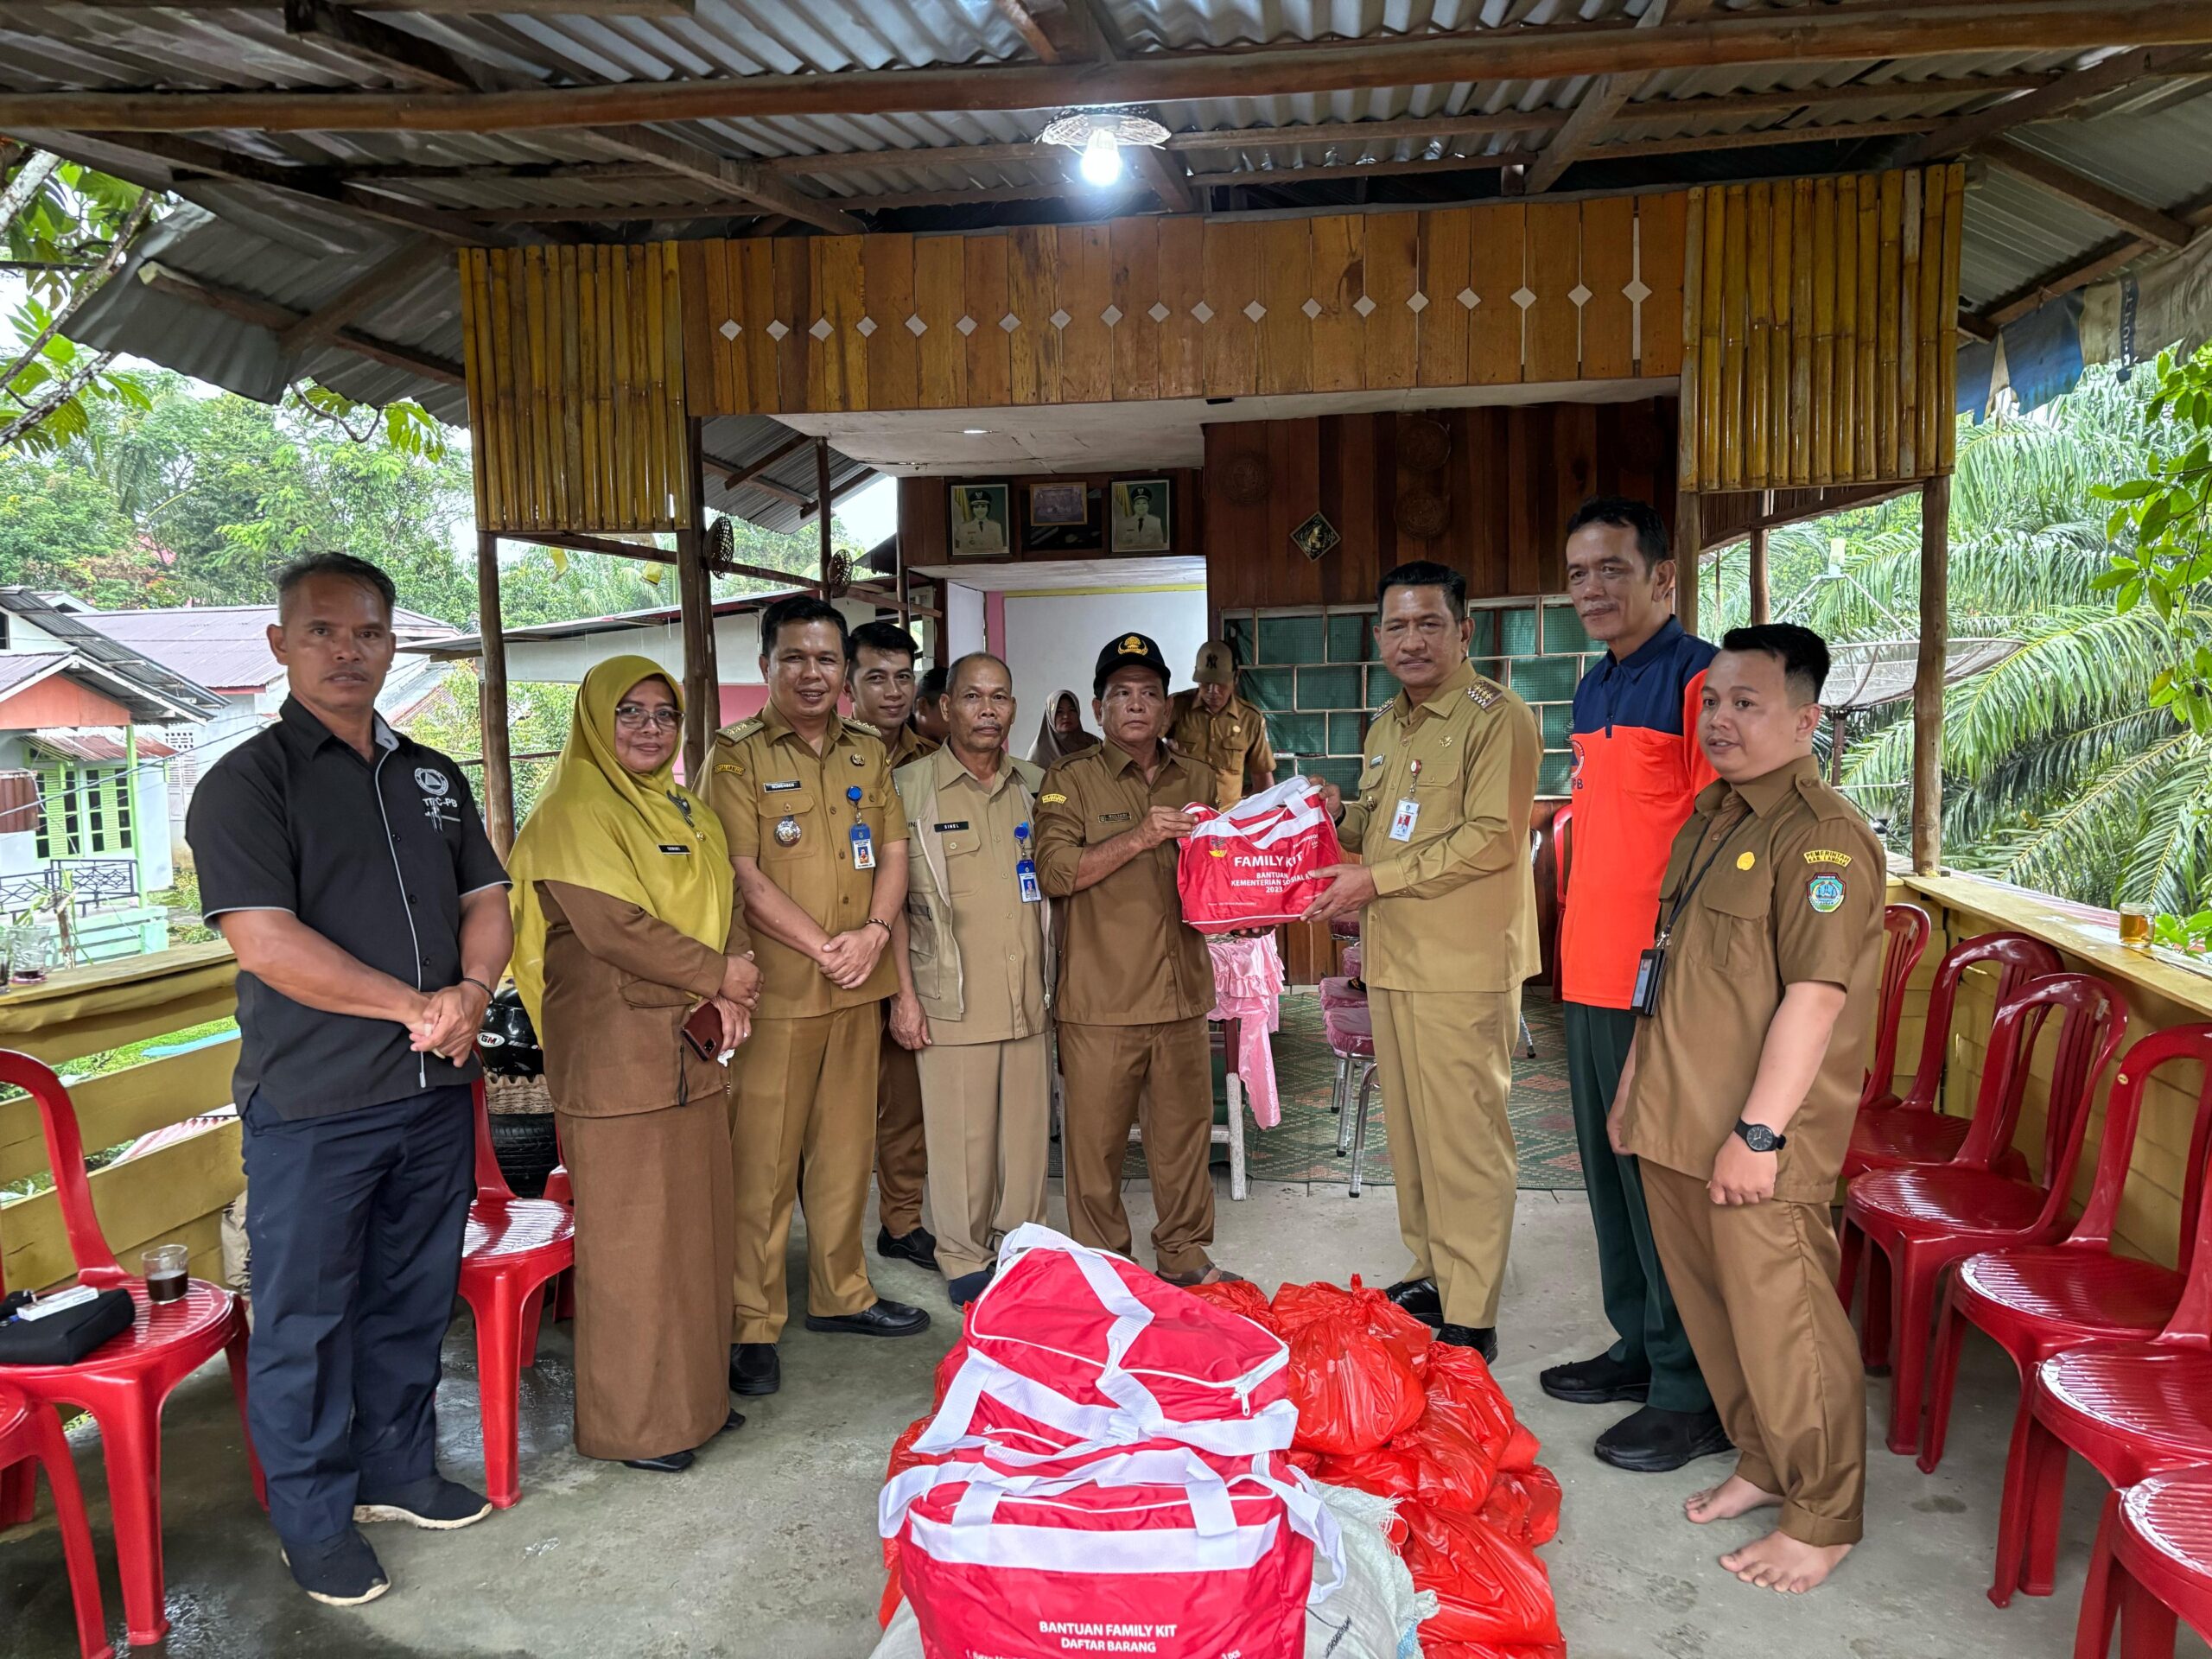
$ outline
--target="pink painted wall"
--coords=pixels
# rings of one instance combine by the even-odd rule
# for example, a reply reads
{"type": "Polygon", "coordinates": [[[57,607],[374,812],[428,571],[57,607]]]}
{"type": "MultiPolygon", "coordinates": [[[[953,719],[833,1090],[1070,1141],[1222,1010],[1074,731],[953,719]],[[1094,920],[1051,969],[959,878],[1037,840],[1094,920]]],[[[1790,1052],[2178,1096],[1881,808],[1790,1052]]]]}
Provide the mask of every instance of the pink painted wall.
{"type": "Polygon", "coordinates": [[[985,595],[985,651],[1003,658],[1006,653],[1006,597],[1002,591],[988,591],[985,595]]]}

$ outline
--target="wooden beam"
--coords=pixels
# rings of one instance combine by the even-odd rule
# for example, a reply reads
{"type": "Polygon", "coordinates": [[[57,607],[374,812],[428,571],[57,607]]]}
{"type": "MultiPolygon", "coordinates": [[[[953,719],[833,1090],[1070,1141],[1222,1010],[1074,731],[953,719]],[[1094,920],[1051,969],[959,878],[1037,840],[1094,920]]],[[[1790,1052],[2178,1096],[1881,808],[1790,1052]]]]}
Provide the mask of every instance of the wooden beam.
{"type": "Polygon", "coordinates": [[[693,524],[677,531],[679,606],[683,652],[684,774],[688,779],[703,780],[706,757],[720,721],[719,683],[711,575],[707,565],[701,418],[692,416],[684,422],[693,524]]]}
{"type": "MultiPolygon", "coordinates": [[[[1649,77],[1611,73],[1590,81],[1561,129],[1523,175],[1522,194],[1535,195],[1548,191],[1571,166],[1586,156],[1631,99],[1649,88],[1649,77]]],[[[1681,22],[1707,11],[1708,0],[1651,0],[1636,23],[1638,29],[1656,28],[1669,21],[1681,22]]]]}
{"type": "MultiPolygon", "coordinates": [[[[399,10],[429,16],[463,16],[491,15],[553,18],[625,16],[685,19],[695,15],[696,0],[357,0],[353,9],[366,11],[399,10]]],[[[228,11],[238,9],[244,0],[63,0],[63,3],[74,10],[130,11],[149,10],[187,11],[228,11]]]]}
{"type": "Polygon", "coordinates": [[[324,304],[284,329],[277,337],[280,352],[292,356],[328,338],[378,302],[411,283],[433,258],[453,257],[441,252],[428,238],[415,238],[404,243],[324,304]]]}
{"type": "Polygon", "coordinates": [[[761,458],[747,465],[741,466],[702,453],[702,466],[722,474],[724,487],[734,488],[747,484],[808,444],[811,440],[806,434],[797,434],[761,458]]]}
{"type": "MultiPolygon", "coordinates": [[[[824,510],[818,512],[819,579],[817,592],[826,597],[832,571],[833,556],[833,514],[824,510]]],[[[815,442],[815,454],[817,503],[825,505],[830,500],[832,490],[829,446],[826,438],[817,437],[815,442]]]]}
{"type": "Polygon", "coordinates": [[[486,831],[495,850],[504,858],[512,851],[516,829],[509,736],[510,718],[507,672],[498,556],[499,535],[489,531],[479,531],[477,571],[480,646],[482,664],[480,683],[480,721],[486,831]]]}
{"type": "MultiPolygon", "coordinates": [[[[2063,118],[2085,101],[2131,85],[2149,75],[2170,73],[2202,58],[2196,48],[2177,51],[2150,49],[2160,43],[2148,42],[2140,49],[2117,53],[2088,67],[2064,73],[2048,85],[1991,107],[1950,121],[1918,143],[1901,149],[1894,162],[1900,167],[1954,156],[2024,123],[2063,118]]],[[[2106,45],[2131,44],[2116,37],[2106,45]]]]}
{"type": "Polygon", "coordinates": [[[1674,542],[1675,555],[1675,613],[1685,631],[1694,635],[1699,626],[1698,580],[1703,548],[1702,522],[1700,499],[1695,492],[1681,491],[1677,496],[1674,542]]]}
{"type": "MultiPolygon", "coordinates": [[[[302,320],[302,315],[281,305],[220,285],[204,282],[148,262],[138,266],[137,279],[155,291],[215,309],[281,336],[302,320]]],[[[340,327],[328,335],[327,345],[455,387],[466,385],[461,365],[419,350],[340,327]]]]}
{"type": "Polygon", "coordinates": [[[1768,553],[1770,531],[1762,525],[1754,524],[1748,535],[1747,569],[1750,617],[1753,625],[1762,625],[1770,621],[1770,601],[1768,553]]]}
{"type": "Polygon", "coordinates": [[[652,543],[631,542],[584,532],[533,531],[508,532],[505,538],[525,545],[558,548],[567,550],[670,564],[677,563],[678,554],[652,543]]]}
{"type": "Polygon", "coordinates": [[[2081,51],[2105,46],[2200,46],[2212,40],[2212,0],[1939,0],[1939,3],[1746,11],[1639,29],[1605,23],[1497,29],[1431,37],[1202,53],[1148,53],[1120,63],[1025,65],[661,79],[484,93],[351,92],[43,92],[0,94],[0,129],[176,131],[194,130],[503,131],[701,119],[1040,109],[1069,105],[1306,94],[1463,81],[1491,81],[1770,63],[1805,63],[1996,53],[2081,51]]]}
{"type": "Polygon", "coordinates": [[[2056,161],[2008,140],[1996,139],[1980,144],[1974,152],[1994,166],[2142,239],[2169,249],[2180,247],[2191,238],[2190,227],[2177,218],[2113,189],[2056,161]]]}
{"type": "Polygon", "coordinates": [[[588,136],[590,144],[608,153],[652,162],[669,172],[708,183],[747,203],[798,219],[833,233],[858,234],[866,227],[828,201],[804,194],[757,163],[738,161],[641,127],[595,128],[588,136]]]}
{"type": "Polygon", "coordinates": [[[1938,475],[1923,483],[1917,659],[1912,700],[1912,791],[1910,806],[1911,857],[1916,874],[1940,874],[1942,844],[1942,764],[1944,685],[1948,645],[1948,538],[1950,497],[1950,478],[1938,475]]]}
{"type": "Polygon", "coordinates": [[[283,0],[283,26],[285,35],[309,39],[334,48],[350,60],[401,83],[449,92],[474,92],[479,84],[456,56],[437,43],[365,16],[350,7],[330,3],[330,0],[283,0]]]}
{"type": "MultiPolygon", "coordinates": [[[[2152,242],[2129,236],[2106,244],[1988,304],[1968,318],[1962,315],[1961,326],[1972,332],[1974,322],[1989,331],[1983,338],[1993,338],[1997,330],[2058,296],[2102,279],[2155,250],[2152,242]]],[[[2212,226],[2212,200],[2202,200],[2177,215],[2192,229],[2191,242],[2212,226]]]]}

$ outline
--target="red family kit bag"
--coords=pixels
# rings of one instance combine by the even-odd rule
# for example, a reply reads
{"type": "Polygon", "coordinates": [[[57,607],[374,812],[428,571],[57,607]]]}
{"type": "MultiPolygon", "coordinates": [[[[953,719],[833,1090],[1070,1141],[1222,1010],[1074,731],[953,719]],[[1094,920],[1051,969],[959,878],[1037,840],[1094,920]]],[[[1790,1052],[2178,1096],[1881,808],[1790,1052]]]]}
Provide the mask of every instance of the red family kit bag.
{"type": "Polygon", "coordinates": [[[1200,805],[1186,808],[1200,823],[1182,843],[1179,859],[1178,886],[1184,918],[1194,930],[1205,934],[1268,926],[1299,918],[1327,886],[1318,873],[1342,861],[1341,849],[1319,791],[1303,777],[1294,777],[1217,812],[1200,805]]]}

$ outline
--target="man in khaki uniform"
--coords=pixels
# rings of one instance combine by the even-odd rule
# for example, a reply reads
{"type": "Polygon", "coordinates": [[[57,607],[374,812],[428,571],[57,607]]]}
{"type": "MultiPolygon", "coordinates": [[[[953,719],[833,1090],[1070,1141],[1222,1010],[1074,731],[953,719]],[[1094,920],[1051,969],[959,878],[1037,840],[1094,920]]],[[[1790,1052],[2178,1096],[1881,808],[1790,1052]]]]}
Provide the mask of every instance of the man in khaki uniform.
{"type": "Polygon", "coordinates": [[[900,982],[889,1026],[918,1066],[928,1141],[928,1185],[938,1233],[936,1249],[953,1304],[963,1306],[988,1285],[999,1238],[1021,1224],[1044,1221],[1050,1131],[1046,909],[1033,860],[1033,817],[1043,771],[1002,752],[1016,710],[1010,671],[997,657],[976,652],[952,664],[945,707],[950,733],[947,747],[899,768],[894,778],[910,826],[909,887],[894,952],[900,982]]]}
{"type": "Polygon", "coordinates": [[[787,1316],[785,1255],[794,1198],[804,1204],[808,1228],[808,1329],[904,1337],[928,1327],[924,1311],[875,1296],[868,1275],[861,1233],[870,1173],[880,1004],[898,986],[887,949],[906,887],[906,826],[881,741],[869,728],[836,715],[846,671],[846,626],[834,606],[804,594],[777,601],[762,613],[760,669],[771,698],[762,715],[721,732],[708,761],[705,797],[723,823],[763,981],[751,1039],[734,1072],[732,1099],[736,1211],[734,1392],[765,1395],[780,1386],[776,1344],[787,1316]]]}
{"type": "Polygon", "coordinates": [[[1464,575],[1425,560],[1396,567],[1379,584],[1376,636],[1382,660],[1402,688],[1368,729],[1357,798],[1347,802],[1325,785],[1345,842],[1363,861],[1338,867],[1332,886],[1306,913],[1312,921],[1363,907],[1363,962],[1403,1238],[1414,1267],[1389,1293],[1403,1307],[1440,1326],[1440,1338],[1496,1356],[1495,1321],[1510,1236],[1518,1166],[1507,1109],[1522,982],[1541,967],[1528,836],[1540,749],[1537,723],[1522,699],[1471,668],[1464,575]]]}
{"type": "Polygon", "coordinates": [[[1641,1024],[1608,1125],[1614,1148],[1641,1160],[1655,1240],[1685,1327],[1739,1459],[1730,1479],[1688,1500],[1688,1518],[1701,1524],[1779,1504],[1777,1530],[1719,1560],[1744,1581],[1790,1593],[1817,1586],[1862,1534],[1865,1416],[1863,1377],[1847,1317],[1833,1290],[1839,1259],[1828,1209],[1853,1122],[1881,964],[1886,859],[1859,810],[1821,781],[1812,753],[1829,655],[1819,635],[1790,624],[1732,630],[1705,675],[1700,739],[1721,781],[1707,787],[1675,841],[1661,890],[1656,992],[1638,997],[1641,1024]]]}
{"type": "Polygon", "coordinates": [[[1210,1261],[1215,1200],[1209,1166],[1212,1109],[1206,1017],[1215,1001],[1210,957],[1203,938],[1183,921],[1177,885],[1178,840],[1197,827],[1185,806],[1216,804],[1211,771],[1166,748],[1168,668],[1156,642],[1135,632],[1118,637],[1102,651],[1094,674],[1094,711],[1106,741],[1054,766],[1045,777],[1039,803],[1037,866],[1045,893],[1064,900],[1056,1008],[1064,1096],[1063,1155],[1071,1234],[1081,1243],[1128,1255],[1133,1241],[1122,1197],[1122,1168],[1132,1121],[1138,1122],[1157,1208],[1153,1242],[1160,1276],[1182,1285],[1233,1278],[1210,1261]]]}
{"type": "MultiPolygon", "coordinates": [[[[896,1040],[887,1027],[880,1042],[878,1077],[875,1161],[880,1227],[875,1247],[879,1255],[908,1261],[936,1272],[935,1239],[922,1223],[922,1201],[927,1164],[921,1090],[913,1052],[896,1040]]],[[[894,621],[874,621],[854,629],[848,642],[855,718],[876,732],[887,748],[892,772],[938,749],[938,744],[922,736],[910,721],[916,710],[914,668],[918,643],[894,621]]]]}
{"type": "Polygon", "coordinates": [[[1276,762],[1260,709],[1235,694],[1235,664],[1228,645],[1217,639],[1201,645],[1193,672],[1194,688],[1177,694],[1172,701],[1168,743],[1179,753],[1193,758],[1213,770],[1217,781],[1217,804],[1224,808],[1273,783],[1276,762]]]}

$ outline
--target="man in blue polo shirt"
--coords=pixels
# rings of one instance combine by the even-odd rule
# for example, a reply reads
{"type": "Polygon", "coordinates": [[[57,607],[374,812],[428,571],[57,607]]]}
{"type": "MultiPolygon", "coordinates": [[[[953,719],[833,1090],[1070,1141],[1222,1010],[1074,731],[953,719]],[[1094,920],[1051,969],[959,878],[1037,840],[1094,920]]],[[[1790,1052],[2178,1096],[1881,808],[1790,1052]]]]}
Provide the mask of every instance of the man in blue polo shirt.
{"type": "Polygon", "coordinates": [[[278,576],[278,620],[268,632],[290,691],[276,722],[223,758],[198,784],[187,819],[206,915],[236,953],[240,1053],[233,1085],[243,1122],[255,1319],[249,1359],[248,1423],[267,1478],[270,1514],[296,1581],[317,1601],[353,1606],[382,1594],[389,1581],[355,1522],[396,1520],[440,1531],[467,1525],[489,1513],[485,1498],[436,1474],[435,1400],[472,1194],[476,1032],[512,944],[505,876],[457,765],[390,729],[374,706],[393,658],[393,583],[374,564],[340,553],[298,559],[278,576]]]}

